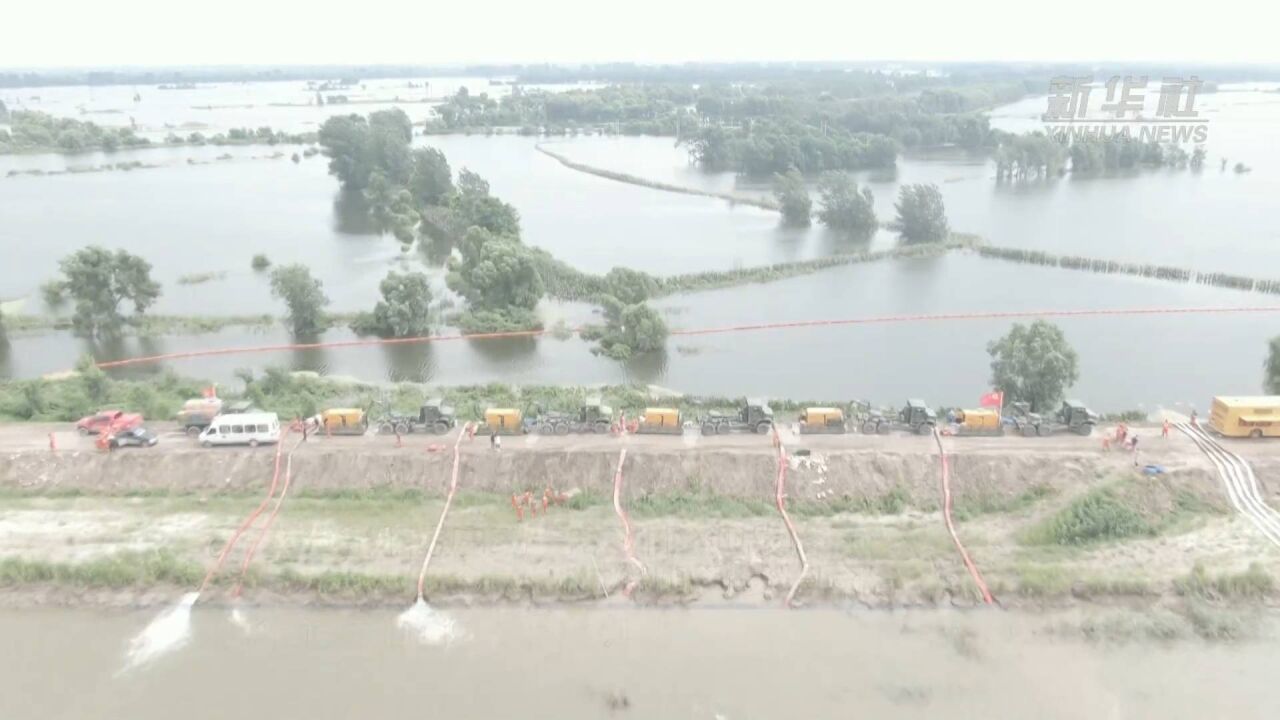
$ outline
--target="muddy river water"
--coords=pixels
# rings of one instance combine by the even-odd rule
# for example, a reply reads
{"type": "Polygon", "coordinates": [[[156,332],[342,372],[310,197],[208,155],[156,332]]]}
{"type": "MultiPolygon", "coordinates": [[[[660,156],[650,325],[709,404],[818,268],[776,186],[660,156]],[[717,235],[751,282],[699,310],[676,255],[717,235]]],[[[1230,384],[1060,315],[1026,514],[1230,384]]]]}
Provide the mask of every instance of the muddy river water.
{"type": "Polygon", "coordinates": [[[0,657],[0,718],[129,718],[141,720],[253,717],[342,718],[358,717],[539,718],[992,718],[1275,718],[1280,708],[1274,681],[1274,641],[1209,646],[1192,640],[1165,644],[1099,645],[1048,631],[1066,617],[1008,612],[881,612],[820,610],[450,609],[465,635],[447,646],[425,646],[398,631],[393,611],[251,609],[248,632],[232,624],[223,608],[196,609],[189,644],[146,666],[120,673],[126,643],[153,615],[148,611],[42,610],[0,613],[0,631],[8,648],[0,657]]]}

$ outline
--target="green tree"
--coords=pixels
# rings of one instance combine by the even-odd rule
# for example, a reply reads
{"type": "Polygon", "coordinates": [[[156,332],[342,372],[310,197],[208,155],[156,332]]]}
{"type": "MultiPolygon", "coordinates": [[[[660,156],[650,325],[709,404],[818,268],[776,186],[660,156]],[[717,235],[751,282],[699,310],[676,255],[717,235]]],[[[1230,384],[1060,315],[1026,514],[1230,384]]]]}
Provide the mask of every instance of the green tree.
{"type": "Polygon", "coordinates": [[[1004,392],[1006,401],[1025,401],[1030,403],[1033,410],[1043,412],[1050,410],[1062,399],[1066,391],[1078,378],[1078,357],[1058,326],[1043,320],[1037,320],[1029,325],[1015,323],[1007,335],[988,344],[988,352],[991,357],[991,382],[993,387],[1004,392]]]}
{"type": "Polygon", "coordinates": [[[897,217],[894,226],[909,243],[942,242],[949,236],[949,228],[942,196],[937,186],[933,184],[912,184],[901,187],[896,205],[897,217]]]}
{"type": "Polygon", "coordinates": [[[150,278],[151,265],[146,261],[123,250],[110,251],[100,246],[88,246],[60,260],[62,278],[41,286],[47,300],[69,296],[74,302],[73,327],[78,334],[88,336],[117,335],[126,321],[119,307],[125,301],[130,301],[136,314],[144,313],[160,295],[160,285],[150,278]]]}
{"type": "Polygon", "coordinates": [[[267,269],[271,264],[271,262],[267,255],[259,253],[254,255],[251,262],[252,269],[256,271],[262,271],[267,269]]]}
{"type": "Polygon", "coordinates": [[[841,172],[833,172],[823,176],[819,186],[821,207],[818,213],[819,219],[830,228],[842,231],[859,238],[871,238],[878,226],[878,222],[874,210],[874,197],[870,188],[859,189],[857,184],[848,174],[841,172]]]}
{"type": "Polygon", "coordinates": [[[793,168],[786,173],[774,175],[773,194],[781,209],[784,224],[795,227],[806,227],[810,225],[811,219],[812,202],[802,176],[798,171],[793,168]]]}
{"type": "Polygon", "coordinates": [[[318,133],[318,142],[329,159],[329,172],[338,178],[342,186],[347,189],[361,190],[367,182],[372,169],[367,154],[368,130],[367,119],[354,114],[332,116],[323,123],[318,133]]]}
{"type": "Polygon", "coordinates": [[[1280,336],[1269,341],[1268,356],[1264,364],[1264,386],[1266,393],[1274,395],[1280,395],[1280,336]]]}
{"type": "Polygon", "coordinates": [[[544,285],[537,271],[537,264],[528,248],[510,239],[494,237],[473,251],[464,252],[460,261],[452,263],[447,280],[448,287],[464,297],[476,309],[502,311],[511,308],[533,310],[544,294],[544,285]]]}
{"type": "Polygon", "coordinates": [[[599,343],[591,351],[619,360],[624,360],[637,355],[662,350],[665,346],[670,331],[661,316],[645,303],[627,304],[612,296],[605,295],[601,299],[607,324],[602,328],[595,328],[586,334],[587,339],[594,339],[599,343]]]}
{"type": "Polygon", "coordinates": [[[413,151],[413,169],[408,188],[416,202],[424,206],[441,205],[453,190],[452,175],[451,169],[444,154],[436,148],[421,148],[413,151]]]}
{"type": "Polygon", "coordinates": [[[401,243],[410,244],[414,239],[414,232],[420,220],[420,216],[415,207],[409,190],[394,183],[380,168],[372,172],[363,193],[369,208],[369,212],[379,232],[391,232],[401,243]]]}
{"type": "Polygon", "coordinates": [[[489,184],[479,175],[463,167],[459,174],[456,192],[449,203],[458,230],[464,232],[471,227],[479,227],[499,235],[518,237],[520,232],[518,213],[514,207],[491,195],[489,191],[489,184]]]}
{"type": "Polygon", "coordinates": [[[1198,171],[1202,170],[1207,157],[1207,153],[1203,145],[1197,145],[1192,152],[1190,160],[1190,166],[1192,170],[1198,171]]]}
{"type": "Polygon", "coordinates": [[[656,279],[642,272],[622,267],[616,267],[607,272],[603,279],[604,293],[628,305],[643,302],[653,295],[658,287],[656,279]]]}
{"type": "Polygon", "coordinates": [[[284,300],[288,309],[287,318],[294,334],[301,337],[314,336],[328,327],[328,320],[323,309],[331,302],[323,291],[322,283],[313,277],[306,266],[298,264],[277,267],[271,274],[271,286],[273,295],[284,300]]]}
{"type": "Polygon", "coordinates": [[[427,276],[422,272],[397,273],[393,271],[388,274],[380,284],[380,289],[383,299],[377,303],[372,313],[362,313],[351,325],[359,333],[374,334],[384,337],[410,337],[426,335],[430,332],[429,314],[431,298],[430,286],[427,276]]]}

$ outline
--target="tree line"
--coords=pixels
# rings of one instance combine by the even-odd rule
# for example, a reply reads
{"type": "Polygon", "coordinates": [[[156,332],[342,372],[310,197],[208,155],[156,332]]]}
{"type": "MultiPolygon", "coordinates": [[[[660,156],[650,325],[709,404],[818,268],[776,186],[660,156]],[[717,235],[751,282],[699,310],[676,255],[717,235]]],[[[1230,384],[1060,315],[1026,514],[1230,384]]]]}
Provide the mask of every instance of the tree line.
{"type": "MultiPolygon", "coordinates": [[[[824,225],[860,241],[869,240],[881,224],[875,212],[873,191],[867,187],[860,188],[855,180],[846,173],[833,172],[823,175],[818,185],[820,207],[815,214],[824,225]]],[[[895,209],[895,219],[888,224],[906,243],[941,243],[949,237],[950,229],[941,192],[935,184],[909,184],[900,187],[895,209]]],[[[787,225],[801,227],[809,225],[814,214],[812,199],[801,172],[793,168],[786,173],[774,175],[774,195],[782,214],[782,222],[787,225]]]]}

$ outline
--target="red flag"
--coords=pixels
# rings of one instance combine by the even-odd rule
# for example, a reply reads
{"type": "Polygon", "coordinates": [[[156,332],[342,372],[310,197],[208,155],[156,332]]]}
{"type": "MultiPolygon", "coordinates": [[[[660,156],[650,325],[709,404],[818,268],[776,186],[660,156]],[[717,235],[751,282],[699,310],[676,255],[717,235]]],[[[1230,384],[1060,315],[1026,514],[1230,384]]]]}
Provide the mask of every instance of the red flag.
{"type": "Polygon", "coordinates": [[[980,406],[985,407],[1003,408],[1003,391],[992,391],[981,396],[979,402],[980,406]]]}
{"type": "Polygon", "coordinates": [[[216,385],[211,385],[211,386],[204,388],[202,392],[203,397],[209,399],[216,398],[216,385]]]}

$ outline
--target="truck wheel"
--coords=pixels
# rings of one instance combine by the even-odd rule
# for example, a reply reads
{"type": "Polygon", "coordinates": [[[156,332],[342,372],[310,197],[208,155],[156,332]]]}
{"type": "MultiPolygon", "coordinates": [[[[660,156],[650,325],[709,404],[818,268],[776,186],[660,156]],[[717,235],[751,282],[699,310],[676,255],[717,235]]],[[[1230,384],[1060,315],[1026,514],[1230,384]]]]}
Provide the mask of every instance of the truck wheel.
{"type": "Polygon", "coordinates": [[[916,427],[916,433],[919,435],[928,435],[932,434],[935,426],[930,423],[922,423],[916,427]]]}
{"type": "Polygon", "coordinates": [[[185,428],[185,433],[190,437],[198,437],[201,431],[201,428],[194,426],[189,426],[185,428]]]}
{"type": "Polygon", "coordinates": [[[1050,428],[1042,423],[1041,425],[1036,425],[1036,434],[1042,437],[1047,436],[1051,434],[1050,428]]]}
{"type": "Polygon", "coordinates": [[[259,442],[256,438],[254,439],[250,439],[249,443],[248,444],[250,448],[256,448],[259,446],[259,442]]]}
{"type": "Polygon", "coordinates": [[[769,433],[772,428],[772,424],[768,422],[761,422],[756,426],[755,431],[758,434],[764,434],[769,433]]]}
{"type": "Polygon", "coordinates": [[[1259,428],[1254,428],[1250,433],[1250,437],[1255,439],[1259,439],[1263,437],[1263,431],[1259,428]]]}
{"type": "Polygon", "coordinates": [[[1025,437],[1033,437],[1037,435],[1037,431],[1035,426],[1027,424],[1029,425],[1022,425],[1020,428],[1021,434],[1025,437]]]}
{"type": "Polygon", "coordinates": [[[401,435],[405,435],[411,433],[411,428],[408,424],[404,423],[397,423],[394,429],[397,434],[401,435]]]}
{"type": "Polygon", "coordinates": [[[597,434],[608,434],[610,427],[610,423],[603,421],[599,421],[594,424],[593,428],[593,432],[597,434]]]}
{"type": "Polygon", "coordinates": [[[716,426],[710,423],[702,424],[701,431],[702,435],[707,436],[716,434],[716,426]]]}
{"type": "Polygon", "coordinates": [[[867,435],[876,434],[877,430],[877,424],[868,421],[863,423],[861,427],[862,433],[867,435]]]}
{"type": "Polygon", "coordinates": [[[554,429],[555,434],[563,436],[569,434],[570,429],[568,424],[562,423],[556,425],[554,429]]]}
{"type": "Polygon", "coordinates": [[[394,427],[390,422],[380,423],[376,431],[380,434],[392,434],[394,431],[394,427]]]}
{"type": "Polygon", "coordinates": [[[433,434],[440,435],[446,434],[449,430],[448,424],[442,421],[437,421],[432,427],[433,434]]]}
{"type": "Polygon", "coordinates": [[[728,423],[719,423],[716,428],[717,434],[729,434],[731,431],[731,425],[728,423]]]}
{"type": "Polygon", "coordinates": [[[211,442],[206,440],[201,442],[201,446],[204,448],[209,448],[213,447],[211,442]]]}
{"type": "Polygon", "coordinates": [[[877,425],[877,434],[882,435],[889,435],[892,429],[891,425],[887,422],[883,422],[877,425]]]}
{"type": "Polygon", "coordinates": [[[1089,436],[1093,433],[1094,429],[1094,423],[1086,423],[1077,427],[1076,431],[1078,435],[1085,436],[1089,436]]]}
{"type": "Polygon", "coordinates": [[[550,435],[554,432],[553,428],[550,424],[546,423],[540,423],[535,426],[535,433],[542,435],[550,435]]]}

